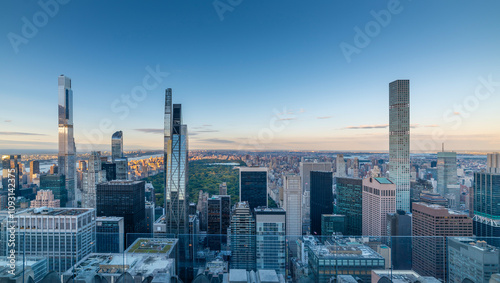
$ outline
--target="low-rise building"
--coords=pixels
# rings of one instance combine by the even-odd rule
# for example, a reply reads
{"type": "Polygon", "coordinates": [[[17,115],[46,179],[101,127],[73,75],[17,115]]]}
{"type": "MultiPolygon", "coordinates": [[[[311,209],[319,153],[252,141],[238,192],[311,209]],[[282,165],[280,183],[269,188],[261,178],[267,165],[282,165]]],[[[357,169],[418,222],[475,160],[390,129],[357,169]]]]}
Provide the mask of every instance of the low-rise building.
{"type": "Polygon", "coordinates": [[[314,282],[320,283],[323,282],[329,282],[330,278],[337,275],[350,274],[354,277],[362,280],[368,283],[371,277],[371,270],[376,269],[385,269],[385,259],[379,254],[369,247],[351,239],[336,237],[321,244],[317,241],[310,242],[306,247],[308,254],[308,259],[310,271],[314,277],[314,282]]]}
{"type": "Polygon", "coordinates": [[[12,221],[16,223],[16,252],[18,257],[27,256],[43,257],[47,258],[50,271],[63,272],[90,253],[95,252],[96,246],[96,213],[94,209],[80,208],[35,208],[18,211],[14,215],[12,221]]]}
{"type": "Polygon", "coordinates": [[[467,282],[466,279],[479,283],[482,282],[488,282],[493,274],[500,272],[500,250],[493,246],[489,245],[484,241],[476,241],[471,238],[448,238],[448,256],[449,260],[448,264],[449,278],[449,282],[458,283],[467,282]]]}
{"type": "MultiPolygon", "coordinates": [[[[62,274],[63,282],[67,282],[68,278],[74,278],[72,282],[91,282],[97,276],[102,277],[109,282],[117,282],[118,278],[128,277],[136,282],[149,282],[147,278],[152,279],[166,274],[168,279],[175,274],[175,264],[174,259],[169,258],[167,254],[157,253],[129,253],[125,255],[120,253],[94,253],[87,256],[78,262],[71,268],[62,274]]],[[[130,281],[119,281],[122,282],[132,282],[130,281]]]]}
{"type": "Polygon", "coordinates": [[[27,257],[24,262],[21,260],[17,260],[15,264],[15,270],[13,275],[11,272],[11,265],[10,261],[6,258],[0,258],[0,282],[13,283],[34,282],[39,283],[48,273],[48,262],[46,258],[42,257],[27,257]]]}

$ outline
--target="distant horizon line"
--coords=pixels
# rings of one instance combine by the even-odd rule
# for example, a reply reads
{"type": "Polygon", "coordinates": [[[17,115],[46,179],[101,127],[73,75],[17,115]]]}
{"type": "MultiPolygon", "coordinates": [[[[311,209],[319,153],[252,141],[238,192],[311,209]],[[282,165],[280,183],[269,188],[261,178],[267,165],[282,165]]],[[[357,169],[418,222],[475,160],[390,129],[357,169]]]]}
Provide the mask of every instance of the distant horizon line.
{"type": "MultiPolygon", "coordinates": [[[[388,154],[389,150],[313,150],[298,150],[276,149],[255,150],[233,149],[193,149],[187,151],[192,152],[210,151],[219,152],[285,152],[308,153],[306,152],[315,153],[363,153],[384,154],[388,154]]],[[[57,155],[59,151],[51,149],[12,149],[4,150],[0,149],[0,155],[7,155],[16,154],[25,155],[36,154],[57,155]]],[[[499,152],[499,150],[451,150],[445,152],[455,152],[465,154],[470,154],[485,155],[489,153],[499,152]]],[[[164,149],[134,149],[132,150],[123,150],[126,152],[138,152],[142,151],[145,153],[152,153],[161,154],[164,149]]],[[[411,154],[436,154],[442,150],[428,151],[409,150],[411,154]]],[[[76,151],[76,154],[87,154],[91,151],[76,151]]],[[[102,152],[112,152],[109,150],[95,150],[102,152]]]]}

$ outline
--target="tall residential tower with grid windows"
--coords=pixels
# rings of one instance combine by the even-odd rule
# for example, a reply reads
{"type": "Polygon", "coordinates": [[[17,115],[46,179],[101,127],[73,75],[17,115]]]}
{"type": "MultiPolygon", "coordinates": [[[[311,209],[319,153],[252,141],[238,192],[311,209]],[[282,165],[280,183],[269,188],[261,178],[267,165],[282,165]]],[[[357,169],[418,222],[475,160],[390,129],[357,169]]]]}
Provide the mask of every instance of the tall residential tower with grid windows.
{"type": "Polygon", "coordinates": [[[389,148],[389,170],[390,178],[396,185],[396,209],[410,212],[410,109],[409,107],[410,103],[409,80],[397,80],[389,83],[389,137],[390,141],[389,148]]]}

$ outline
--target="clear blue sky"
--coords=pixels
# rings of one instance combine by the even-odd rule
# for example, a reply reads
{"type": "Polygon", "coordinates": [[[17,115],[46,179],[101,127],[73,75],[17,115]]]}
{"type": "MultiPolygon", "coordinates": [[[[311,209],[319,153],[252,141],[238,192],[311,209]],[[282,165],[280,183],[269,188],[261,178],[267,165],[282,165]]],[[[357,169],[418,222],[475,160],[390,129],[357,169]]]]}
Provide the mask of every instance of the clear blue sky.
{"type": "Polygon", "coordinates": [[[0,102],[0,149],[57,149],[57,76],[64,74],[72,78],[74,97],[74,125],[77,148],[109,149],[111,132],[105,131],[102,140],[91,140],[85,134],[98,128],[101,121],[111,121],[114,130],[124,130],[125,149],[161,149],[163,144],[162,135],[157,131],[163,127],[164,88],[172,87],[174,103],[182,103],[184,119],[191,133],[190,144],[191,149],[237,149],[388,150],[388,83],[396,79],[410,79],[411,91],[412,150],[440,148],[443,140],[450,150],[500,150],[500,127],[498,116],[500,101],[500,84],[482,88],[480,77],[500,82],[500,1],[486,1],[390,1],[243,1],[220,17],[212,1],[70,1],[62,6],[18,47],[17,54],[11,42],[12,34],[23,36],[24,16],[31,24],[35,15],[43,22],[43,8],[35,1],[7,1],[0,2],[0,102]],[[170,73],[123,119],[111,110],[113,102],[142,84],[148,66],[170,73]],[[395,5],[397,12],[378,30],[371,30],[373,37],[347,60],[340,47],[343,42],[355,46],[356,26],[363,30],[375,19],[372,13],[388,9],[388,5],[395,5]],[[478,86],[486,95],[479,99],[473,95],[478,86]],[[275,116],[285,110],[288,114],[275,116]]]}

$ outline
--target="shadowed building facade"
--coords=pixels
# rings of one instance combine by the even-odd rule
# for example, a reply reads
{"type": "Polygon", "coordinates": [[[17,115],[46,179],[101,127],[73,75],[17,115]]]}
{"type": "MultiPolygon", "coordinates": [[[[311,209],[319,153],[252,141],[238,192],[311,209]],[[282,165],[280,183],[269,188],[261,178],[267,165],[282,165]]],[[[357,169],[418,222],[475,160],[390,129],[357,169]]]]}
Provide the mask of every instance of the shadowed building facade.
{"type": "Polygon", "coordinates": [[[431,276],[445,280],[447,276],[447,264],[446,237],[472,237],[472,219],[462,212],[451,210],[441,206],[419,202],[420,203],[413,203],[412,220],[412,227],[413,245],[412,250],[413,270],[424,276],[431,276]]]}
{"type": "Polygon", "coordinates": [[[332,171],[311,171],[310,174],[311,183],[310,196],[310,205],[311,209],[310,213],[311,233],[313,235],[321,235],[321,218],[322,214],[333,214],[333,194],[332,190],[333,180],[332,171]]]}
{"type": "Polygon", "coordinates": [[[240,201],[246,201],[249,205],[252,210],[257,207],[268,207],[267,182],[267,168],[259,167],[239,167],[239,181],[240,187],[239,194],[240,201]]]}
{"type": "Polygon", "coordinates": [[[337,200],[335,213],[345,215],[345,235],[354,236],[362,236],[362,179],[352,178],[336,178],[336,188],[337,200]]]}
{"type": "Polygon", "coordinates": [[[115,181],[104,182],[97,185],[96,194],[97,216],[101,217],[105,216],[109,217],[113,216],[118,217],[123,217],[124,220],[125,244],[129,244],[135,240],[133,233],[146,233],[145,200],[145,181],[139,181],[113,180],[115,181]],[[127,234],[129,234],[133,234],[127,238],[127,234]]]}

